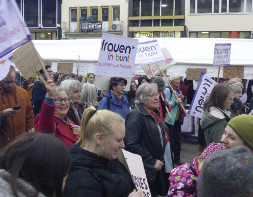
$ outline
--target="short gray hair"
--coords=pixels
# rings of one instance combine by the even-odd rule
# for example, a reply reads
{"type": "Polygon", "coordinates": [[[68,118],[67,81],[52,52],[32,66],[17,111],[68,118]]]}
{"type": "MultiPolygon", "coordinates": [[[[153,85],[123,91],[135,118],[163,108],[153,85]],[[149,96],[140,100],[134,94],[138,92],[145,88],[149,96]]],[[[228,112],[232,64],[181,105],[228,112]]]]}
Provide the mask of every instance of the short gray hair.
{"type": "Polygon", "coordinates": [[[142,84],[141,84],[138,88],[136,92],[136,97],[135,102],[136,104],[145,103],[146,99],[147,99],[148,95],[154,88],[158,90],[158,87],[156,83],[144,83],[142,84]]]}
{"type": "Polygon", "coordinates": [[[71,103],[73,103],[72,96],[73,92],[78,89],[79,90],[81,91],[82,87],[81,83],[78,80],[74,79],[65,79],[67,80],[63,80],[60,85],[68,95],[70,102],[71,103]]]}
{"type": "Polygon", "coordinates": [[[66,92],[64,88],[60,86],[57,86],[56,89],[55,94],[56,98],[61,91],[62,91],[66,92]]]}
{"type": "Polygon", "coordinates": [[[241,83],[241,79],[237,78],[234,78],[230,79],[227,83],[228,87],[229,85],[230,87],[234,93],[235,92],[238,90],[243,89],[243,84],[241,83]]]}
{"type": "Polygon", "coordinates": [[[81,94],[81,102],[87,107],[93,106],[97,106],[98,104],[97,100],[96,99],[96,94],[97,96],[96,89],[96,88],[94,84],[90,84],[86,83],[88,84],[83,84],[81,94]]]}
{"type": "Polygon", "coordinates": [[[152,81],[152,83],[156,83],[158,86],[158,88],[161,88],[165,87],[165,82],[162,77],[158,76],[156,76],[152,81]]]}

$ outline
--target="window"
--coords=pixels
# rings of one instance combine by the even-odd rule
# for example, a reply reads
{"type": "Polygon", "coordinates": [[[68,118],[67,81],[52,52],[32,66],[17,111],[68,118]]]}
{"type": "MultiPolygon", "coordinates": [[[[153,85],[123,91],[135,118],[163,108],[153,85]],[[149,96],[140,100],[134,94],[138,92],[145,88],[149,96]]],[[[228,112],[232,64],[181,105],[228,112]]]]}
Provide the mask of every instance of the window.
{"type": "Polygon", "coordinates": [[[246,0],[246,12],[252,12],[252,0],[246,0]]]}
{"type": "Polygon", "coordinates": [[[81,8],[80,11],[80,19],[83,20],[87,20],[87,8],[81,8]]]}
{"type": "Polygon", "coordinates": [[[162,16],[169,16],[173,15],[173,2],[175,1],[171,0],[162,0],[162,6],[161,4],[162,10],[162,16]]]}
{"type": "Polygon", "coordinates": [[[197,13],[212,13],[212,1],[208,0],[199,0],[197,6],[197,13]]]}
{"type": "Polygon", "coordinates": [[[161,26],[173,26],[173,20],[171,19],[162,19],[161,22],[161,26]]]}
{"type": "Polygon", "coordinates": [[[229,32],[221,32],[221,38],[230,38],[230,36],[229,32]]]}
{"type": "Polygon", "coordinates": [[[209,38],[209,32],[198,32],[198,38],[209,38]]]}
{"type": "Polygon", "coordinates": [[[56,17],[57,11],[57,1],[55,0],[52,0],[48,1],[42,1],[42,23],[43,27],[56,27],[57,21],[56,23],[57,15],[56,17]]]}
{"type": "Polygon", "coordinates": [[[175,19],[174,22],[174,26],[184,26],[184,19],[175,19]]]}
{"type": "Polygon", "coordinates": [[[222,13],[226,13],[227,11],[227,0],[222,0],[222,4],[221,8],[222,10],[221,11],[222,13]]]}
{"type": "Polygon", "coordinates": [[[38,11],[39,1],[37,0],[31,0],[29,1],[25,0],[24,3],[24,20],[25,20],[28,27],[39,27],[39,16],[38,11]]]}
{"type": "Polygon", "coordinates": [[[142,0],[141,3],[141,16],[152,16],[152,0],[142,0]]]}
{"type": "Polygon", "coordinates": [[[113,7],[113,21],[119,21],[120,19],[120,7],[113,7]]]}
{"type": "Polygon", "coordinates": [[[219,13],[220,12],[219,9],[219,0],[214,0],[214,13],[219,13]]]}
{"type": "Polygon", "coordinates": [[[239,34],[239,38],[245,39],[249,39],[251,36],[251,32],[240,32],[239,34]]]}
{"type": "Polygon", "coordinates": [[[190,32],[189,37],[192,38],[197,38],[197,33],[195,32],[190,32]]]}
{"type": "Polygon", "coordinates": [[[220,38],[221,37],[221,33],[219,32],[210,32],[210,38],[220,38]]]}
{"type": "Polygon", "coordinates": [[[195,13],[195,0],[190,0],[190,13],[193,14],[195,13]]]}
{"type": "Polygon", "coordinates": [[[129,24],[130,27],[139,27],[139,20],[132,20],[134,21],[130,21],[129,24]]]}
{"type": "Polygon", "coordinates": [[[140,14],[140,0],[133,0],[132,12],[132,16],[139,16],[140,14]]]}
{"type": "Polygon", "coordinates": [[[160,38],[160,32],[153,32],[153,38],[160,38]]]}
{"type": "Polygon", "coordinates": [[[244,0],[229,0],[229,12],[244,12],[244,0]]]}
{"type": "Polygon", "coordinates": [[[141,26],[144,27],[148,26],[152,26],[152,20],[142,20],[141,22],[141,26]]]}
{"type": "Polygon", "coordinates": [[[160,16],[160,0],[154,0],[154,16],[160,16]]]}
{"type": "Polygon", "coordinates": [[[153,26],[160,26],[160,20],[153,20],[153,26]]]}
{"type": "Polygon", "coordinates": [[[77,9],[76,8],[72,8],[71,11],[71,22],[77,22],[77,9]]]}
{"type": "Polygon", "coordinates": [[[102,8],[102,21],[108,21],[109,17],[108,12],[109,14],[109,8],[108,7],[104,8],[106,7],[102,8]]]}
{"type": "Polygon", "coordinates": [[[183,15],[184,10],[183,9],[182,3],[181,2],[183,1],[179,0],[175,0],[175,14],[173,15],[183,15]]]}
{"type": "Polygon", "coordinates": [[[98,21],[98,8],[91,8],[91,14],[94,18],[94,21],[98,21]]]}

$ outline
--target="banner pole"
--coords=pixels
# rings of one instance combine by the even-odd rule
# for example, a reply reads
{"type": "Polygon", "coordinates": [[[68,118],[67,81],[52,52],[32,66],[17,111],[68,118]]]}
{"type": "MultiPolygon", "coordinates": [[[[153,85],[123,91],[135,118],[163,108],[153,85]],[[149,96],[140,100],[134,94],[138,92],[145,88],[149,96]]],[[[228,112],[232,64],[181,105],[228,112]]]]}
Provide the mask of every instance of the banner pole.
{"type": "Polygon", "coordinates": [[[220,65],[218,69],[218,74],[217,83],[219,83],[219,79],[220,71],[220,65]]]}

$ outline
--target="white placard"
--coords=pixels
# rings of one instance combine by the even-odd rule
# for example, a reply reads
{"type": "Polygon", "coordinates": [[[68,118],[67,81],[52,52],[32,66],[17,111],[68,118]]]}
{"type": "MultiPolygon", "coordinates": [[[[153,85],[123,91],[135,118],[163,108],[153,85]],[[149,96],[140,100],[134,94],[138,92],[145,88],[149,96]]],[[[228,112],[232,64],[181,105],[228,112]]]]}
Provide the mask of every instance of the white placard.
{"type": "Polygon", "coordinates": [[[138,43],[138,39],[133,39],[120,36],[113,35],[104,33],[102,37],[102,40],[97,68],[96,75],[105,76],[128,77],[132,77],[134,69],[135,60],[138,43]]]}
{"type": "Polygon", "coordinates": [[[151,64],[163,61],[165,61],[165,58],[163,54],[157,41],[158,40],[154,40],[150,41],[144,42],[138,44],[138,48],[137,50],[135,62],[136,65],[151,64]]]}
{"type": "Polygon", "coordinates": [[[214,50],[214,54],[213,65],[216,66],[221,66],[230,65],[231,48],[231,43],[216,43],[215,46],[214,50]]]}
{"type": "Polygon", "coordinates": [[[15,0],[2,0],[0,3],[0,57],[2,57],[9,53],[20,46],[31,40],[32,38],[28,29],[21,15],[18,7],[15,0]]]}
{"type": "Polygon", "coordinates": [[[217,83],[212,79],[205,74],[203,73],[201,73],[200,79],[198,85],[198,86],[191,104],[191,106],[189,110],[189,115],[194,116],[200,118],[202,118],[204,112],[203,110],[203,106],[206,99],[206,97],[210,95],[213,88],[217,83]]]}
{"type": "Polygon", "coordinates": [[[0,81],[2,80],[6,77],[9,72],[11,61],[11,59],[12,53],[10,53],[0,58],[0,81]]]}
{"type": "Polygon", "coordinates": [[[129,169],[132,179],[133,180],[136,187],[137,188],[142,190],[145,197],[151,197],[151,193],[149,187],[145,172],[142,159],[140,155],[134,154],[123,149],[122,150],[122,151],[129,169]]]}

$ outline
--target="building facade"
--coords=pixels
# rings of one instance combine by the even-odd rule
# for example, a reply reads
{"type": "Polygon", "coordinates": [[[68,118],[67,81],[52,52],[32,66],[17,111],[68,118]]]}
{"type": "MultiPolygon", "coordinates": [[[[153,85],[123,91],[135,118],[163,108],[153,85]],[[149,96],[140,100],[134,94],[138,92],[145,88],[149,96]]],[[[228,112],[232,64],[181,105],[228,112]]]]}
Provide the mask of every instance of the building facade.
{"type": "Polygon", "coordinates": [[[61,26],[60,28],[61,20],[61,0],[16,0],[17,4],[26,23],[29,29],[34,40],[44,40],[61,39],[61,26]]]}
{"type": "Polygon", "coordinates": [[[63,0],[62,5],[62,32],[63,38],[74,38],[101,37],[103,32],[126,36],[128,35],[128,0],[105,0],[101,1],[87,0],[77,0],[73,1],[67,0],[63,0]]]}
{"type": "Polygon", "coordinates": [[[157,38],[163,37],[164,38],[176,38],[185,37],[185,6],[184,0],[129,0],[129,37],[138,38],[144,37],[157,38]]]}
{"type": "Polygon", "coordinates": [[[243,38],[247,39],[252,37],[251,35],[253,31],[253,0],[186,0],[185,7],[186,5],[185,14],[185,21],[187,29],[188,36],[192,38],[243,38]]]}

